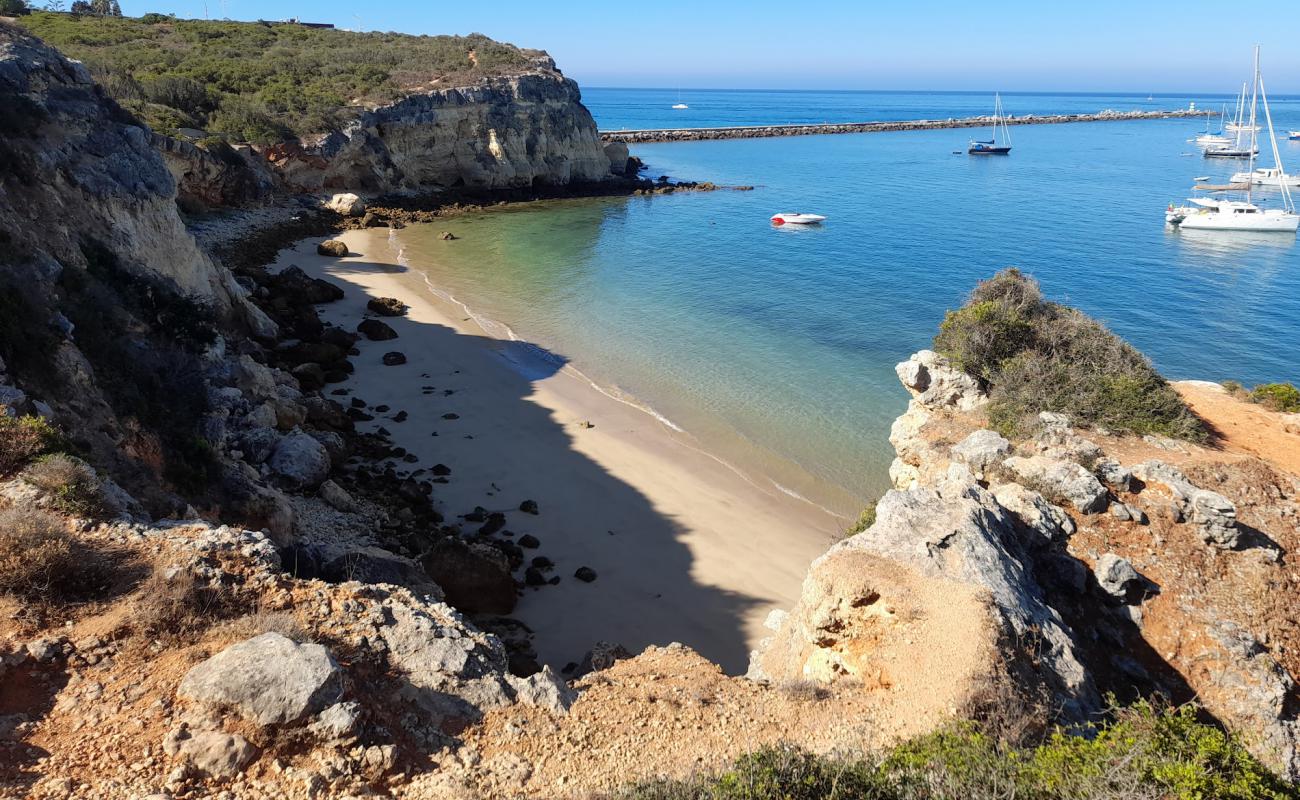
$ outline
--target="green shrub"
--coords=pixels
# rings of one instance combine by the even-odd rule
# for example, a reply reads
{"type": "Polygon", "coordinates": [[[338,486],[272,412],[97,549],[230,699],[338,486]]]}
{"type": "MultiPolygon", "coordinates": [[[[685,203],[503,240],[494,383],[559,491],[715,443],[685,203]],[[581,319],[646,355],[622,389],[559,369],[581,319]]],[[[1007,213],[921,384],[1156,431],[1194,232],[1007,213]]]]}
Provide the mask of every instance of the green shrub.
{"type": "Polygon", "coordinates": [[[22,16],[31,12],[25,0],[0,0],[0,16],[22,16]]]}
{"type": "Polygon", "coordinates": [[[24,481],[42,490],[54,508],[65,513],[86,517],[94,516],[102,512],[104,504],[103,485],[94,469],[81,460],[63,453],[57,453],[40,457],[20,474],[24,481]]]}
{"type": "Polygon", "coordinates": [[[1113,720],[1076,736],[1059,731],[1035,747],[1010,747],[966,722],[904,743],[887,752],[853,757],[817,756],[786,746],[767,747],[741,758],[727,771],[683,781],[655,780],[630,786],[614,796],[631,800],[971,800],[1004,800],[1011,798],[1053,800],[1296,800],[1297,790],[1267,770],[1246,751],[1239,740],[1217,728],[1198,721],[1196,708],[1161,709],[1141,703],[1118,712],[1113,720]]]}
{"type": "Polygon", "coordinates": [[[1142,354],[1080,311],[1045,300],[1035,280],[1014,269],[1007,269],[978,285],[964,307],[947,313],[934,340],[935,349],[963,370],[980,379],[991,395],[988,412],[991,424],[1007,436],[1025,432],[1024,423],[1042,411],[1064,412],[1079,424],[1104,426],[1120,432],[1151,433],[1198,441],[1206,439],[1206,429],[1142,354]]]}
{"type": "Polygon", "coordinates": [[[876,502],[871,502],[861,511],[859,517],[855,522],[845,533],[846,537],[855,535],[864,532],[873,525],[876,519],[876,502]]]}
{"type": "MultiPolygon", "coordinates": [[[[490,76],[520,71],[536,53],[493,41],[478,33],[467,36],[426,36],[307,28],[290,24],[175,19],[151,12],[136,20],[113,15],[112,0],[78,2],[78,16],[40,12],[22,18],[24,26],[69,56],[83,61],[118,102],[143,101],[165,106],[193,120],[191,126],[219,131],[240,140],[264,143],[336,129],[354,117],[362,107],[392,101],[409,89],[434,85],[466,85],[490,76]]],[[[160,122],[175,118],[155,109],[152,119],[160,122]]]]}
{"type": "Polygon", "coordinates": [[[60,439],[58,431],[41,417],[29,415],[14,417],[0,415],[0,476],[8,476],[21,469],[32,460],[56,446],[60,439]]]}
{"type": "Polygon", "coordinates": [[[1253,388],[1250,393],[1251,401],[1263,405],[1272,410],[1286,412],[1300,412],[1300,390],[1290,383],[1274,383],[1259,385],[1253,388]]]}

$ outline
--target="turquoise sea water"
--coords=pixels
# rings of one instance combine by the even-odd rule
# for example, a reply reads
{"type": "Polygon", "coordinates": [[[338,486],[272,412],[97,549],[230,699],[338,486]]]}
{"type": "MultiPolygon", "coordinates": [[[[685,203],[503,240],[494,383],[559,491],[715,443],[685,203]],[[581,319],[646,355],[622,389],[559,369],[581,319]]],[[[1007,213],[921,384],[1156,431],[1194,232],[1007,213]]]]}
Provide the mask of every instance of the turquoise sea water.
{"type": "MultiPolygon", "coordinates": [[[[1195,175],[1222,181],[1242,164],[1204,159],[1186,141],[1204,124],[1193,121],[1141,121],[1016,127],[1010,158],[972,158],[963,154],[968,131],[931,131],[663,144],[634,147],[656,175],[756,186],[755,190],[560,202],[489,212],[398,232],[407,263],[483,317],[565,358],[600,385],[636,399],[729,461],[846,515],[887,487],[888,425],[907,403],[892,366],[929,342],[946,309],[957,306],[975,282],[1010,264],[1036,275],[1048,295],[1094,314],[1149,355],[1168,378],[1300,381],[1300,247],[1291,236],[1180,232],[1164,227],[1163,208],[1186,195],[1195,175]],[[826,214],[829,221],[816,229],[773,228],[771,213],[800,210],[826,214]],[[454,244],[433,240],[445,228],[463,237],[454,244]]],[[[639,98],[586,91],[596,117],[650,127],[659,112],[630,113],[639,98]]],[[[937,116],[948,95],[888,95],[903,116],[937,116]]],[[[749,112],[728,107],[727,120],[774,121],[767,111],[780,93],[733,93],[753,98],[749,112]]],[[[1300,100],[1278,99],[1273,108],[1279,127],[1300,127],[1300,100]]],[[[1079,111],[1121,106],[1113,98],[1069,96],[1079,111]]],[[[1300,143],[1282,142],[1283,160],[1300,169],[1300,143]]],[[[1005,100],[1015,113],[1050,113],[1062,107],[1016,108],[1025,97],[1005,100]]],[[[797,100],[810,108],[825,95],[797,100]]]]}

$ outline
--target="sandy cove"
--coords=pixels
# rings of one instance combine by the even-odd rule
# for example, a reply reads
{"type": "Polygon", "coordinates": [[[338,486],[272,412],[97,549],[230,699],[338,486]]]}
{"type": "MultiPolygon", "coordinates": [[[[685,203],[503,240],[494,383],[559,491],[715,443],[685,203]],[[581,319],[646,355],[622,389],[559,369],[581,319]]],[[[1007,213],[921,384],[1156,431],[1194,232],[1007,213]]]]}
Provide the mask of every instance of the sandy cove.
{"type": "Polygon", "coordinates": [[[451,523],[478,506],[506,513],[508,531],[536,536],[542,544],[525,557],[544,556],[555,562],[559,585],[525,589],[513,615],[535,630],[539,659],[558,668],[577,660],[598,640],[617,642],[636,652],[648,645],[681,641],[733,673],[744,671],[749,651],[765,633],[762,622],[772,609],[793,606],[808,566],[837,537],[845,522],[809,504],[751,482],[642,410],[603,394],[580,374],[542,357],[529,345],[492,338],[458,307],[432,294],[421,273],[391,262],[387,228],[349,231],[341,236],[353,254],[341,259],[317,256],[313,239],[281,253],[274,270],[294,263],[313,276],[329,279],[344,288],[345,299],[320,307],[322,319],[352,332],[364,316],[371,297],[395,297],[410,306],[406,317],[385,318],[399,338],[378,342],[360,340],[352,378],[325,391],[343,388],[369,405],[374,421],[357,423],[360,431],[388,429],[394,442],[419,458],[418,464],[396,464],[399,472],[442,463],[451,468],[448,484],[436,486],[435,504],[451,523]],[[384,367],[380,358],[392,350],[406,354],[406,364],[384,367]],[[598,573],[593,584],[576,580],[573,572],[584,565],[598,573]],[[518,511],[521,501],[536,500],[541,511],[535,516],[518,511]],[[401,410],[410,415],[401,423],[392,419],[401,410]]]}

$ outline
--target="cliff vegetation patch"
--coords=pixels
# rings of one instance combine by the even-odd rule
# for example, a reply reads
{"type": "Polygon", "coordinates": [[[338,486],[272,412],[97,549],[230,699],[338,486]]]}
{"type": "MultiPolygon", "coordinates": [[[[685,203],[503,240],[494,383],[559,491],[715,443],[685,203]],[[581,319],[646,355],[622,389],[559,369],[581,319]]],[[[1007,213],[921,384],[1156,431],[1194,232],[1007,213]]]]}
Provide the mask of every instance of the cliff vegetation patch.
{"type": "Polygon", "coordinates": [[[1162,435],[1197,441],[1207,439],[1206,429],[1144,355],[1081,311],[1044,299],[1036,280],[1011,267],[978,285],[962,308],[948,312],[933,343],[936,350],[951,359],[954,365],[979,379],[990,393],[989,416],[993,426],[1006,435],[1018,434],[1041,411],[1066,413],[1078,423],[1100,426],[1119,432],[1162,435]]]}
{"type": "Polygon", "coordinates": [[[1256,761],[1234,737],[1198,720],[1195,706],[1165,709],[1142,703],[1118,712],[1113,722],[1093,727],[1087,736],[1057,732],[1035,746],[1014,747],[966,722],[905,743],[887,751],[864,756],[820,756],[787,746],[768,747],[739,758],[729,770],[684,781],[652,781],[633,786],[616,795],[619,800],[996,800],[1021,797],[1042,800],[1248,800],[1279,800],[1296,797],[1295,790],[1256,761]]]}
{"type": "Polygon", "coordinates": [[[413,89],[473,83],[484,77],[521,71],[542,54],[492,40],[478,33],[467,36],[425,36],[312,28],[290,23],[187,20],[155,14],[132,18],[36,12],[22,18],[21,24],[68,56],[83,61],[112,96],[157,131],[171,135],[181,128],[203,129],[235,141],[271,144],[302,135],[332,131],[346,122],[357,108],[388,102],[413,89]]]}

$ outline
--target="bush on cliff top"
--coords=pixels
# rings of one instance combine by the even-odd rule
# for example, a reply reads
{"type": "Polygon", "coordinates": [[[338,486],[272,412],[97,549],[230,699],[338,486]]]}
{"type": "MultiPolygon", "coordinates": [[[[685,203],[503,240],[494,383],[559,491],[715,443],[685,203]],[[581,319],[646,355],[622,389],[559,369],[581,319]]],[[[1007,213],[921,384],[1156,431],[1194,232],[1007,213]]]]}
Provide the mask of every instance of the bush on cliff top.
{"type": "Polygon", "coordinates": [[[784,746],[768,747],[739,758],[730,770],[684,781],[650,781],[627,788],[615,796],[627,800],[1009,800],[1014,797],[1047,800],[1295,800],[1296,790],[1263,767],[1236,739],[1217,728],[1198,722],[1196,708],[1162,709],[1144,703],[1119,711],[1113,722],[1095,727],[1087,737],[1057,733],[1035,747],[1011,747],[965,723],[904,743],[886,752],[857,757],[822,757],[784,746]]]}
{"type": "Polygon", "coordinates": [[[935,349],[984,383],[990,394],[989,417],[993,425],[1006,435],[1015,434],[1041,410],[1065,413],[1078,423],[1100,425],[1113,430],[1143,434],[1151,433],[1193,440],[1204,440],[1207,432],[1170,385],[1156,372],[1146,357],[1083,312],[1044,299],[1036,281],[1015,269],[1008,269],[979,284],[963,307],[947,314],[934,341],[935,349]]]}
{"type": "Polygon", "coordinates": [[[37,12],[23,18],[22,25],[70,57],[84,61],[113,97],[162,132],[170,134],[178,127],[206,127],[234,139],[269,143],[289,137],[335,129],[355,107],[391,101],[410,88],[471,83],[483,77],[520,71],[536,53],[473,34],[466,36],[417,36],[393,33],[367,33],[266,22],[252,23],[178,19],[152,14],[142,18],[96,17],[37,12]]]}

